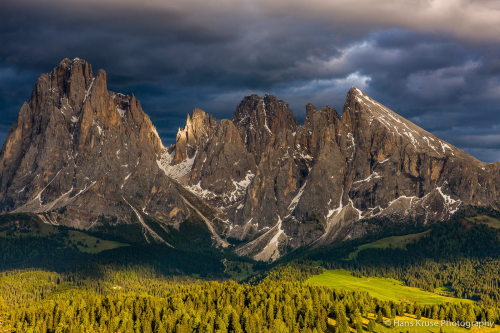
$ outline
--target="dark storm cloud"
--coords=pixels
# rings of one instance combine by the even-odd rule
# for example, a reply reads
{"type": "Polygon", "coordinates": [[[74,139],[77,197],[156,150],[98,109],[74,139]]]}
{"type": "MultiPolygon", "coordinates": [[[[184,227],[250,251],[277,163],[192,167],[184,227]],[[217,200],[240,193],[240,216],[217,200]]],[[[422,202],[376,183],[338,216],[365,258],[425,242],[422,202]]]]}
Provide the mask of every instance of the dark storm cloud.
{"type": "Polygon", "coordinates": [[[303,118],[305,103],[312,102],[318,106],[328,104],[341,108],[348,87],[357,86],[413,121],[483,160],[498,160],[500,153],[499,125],[500,121],[500,48],[495,15],[498,9],[493,2],[485,1],[482,7],[471,1],[434,1],[429,5],[427,1],[413,0],[390,7],[386,1],[361,1],[354,10],[348,1],[313,1],[306,9],[300,2],[262,1],[145,1],[138,6],[135,2],[123,0],[93,1],[70,0],[64,1],[7,0],[0,3],[0,142],[15,118],[18,108],[29,96],[32,84],[40,73],[49,71],[64,57],[81,57],[92,63],[95,69],[106,68],[111,89],[137,95],[165,140],[170,143],[178,127],[183,125],[186,113],[196,106],[202,107],[219,118],[230,117],[238,102],[245,94],[270,92],[290,103],[299,119],[303,118]],[[379,22],[379,15],[385,15],[385,22],[379,22]],[[465,14],[463,8],[470,8],[471,14],[465,14]],[[411,12],[415,18],[409,18],[407,12],[411,12]]]}

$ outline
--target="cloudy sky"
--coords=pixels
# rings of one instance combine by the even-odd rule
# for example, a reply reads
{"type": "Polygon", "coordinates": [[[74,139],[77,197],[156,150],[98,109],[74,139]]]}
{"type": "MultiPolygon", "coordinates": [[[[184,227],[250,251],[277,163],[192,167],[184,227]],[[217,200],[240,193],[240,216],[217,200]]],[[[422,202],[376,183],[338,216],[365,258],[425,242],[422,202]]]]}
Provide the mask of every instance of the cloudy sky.
{"type": "Polygon", "coordinates": [[[500,161],[500,2],[496,0],[310,0],[306,1],[292,0],[141,0],[0,0],[0,144],[4,141],[21,105],[29,96],[35,80],[41,73],[50,71],[63,57],[81,57],[92,63],[95,71],[103,67],[108,73],[111,90],[137,95],[167,145],[171,143],[178,127],[183,125],[186,113],[198,105],[218,118],[230,117],[243,96],[252,93],[272,93],[289,103],[298,119],[303,119],[305,104],[311,102],[319,107],[328,104],[341,110],[348,87],[356,86],[417,124],[484,161],[500,161]]]}

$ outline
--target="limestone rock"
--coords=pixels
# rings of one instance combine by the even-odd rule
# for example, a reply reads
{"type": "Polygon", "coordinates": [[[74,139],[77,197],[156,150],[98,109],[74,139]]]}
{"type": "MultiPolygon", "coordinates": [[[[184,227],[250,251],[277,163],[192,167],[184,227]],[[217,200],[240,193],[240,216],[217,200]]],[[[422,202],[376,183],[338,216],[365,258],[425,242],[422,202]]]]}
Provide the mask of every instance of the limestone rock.
{"type": "Polygon", "coordinates": [[[471,205],[500,209],[500,163],[484,163],[429,133],[355,88],[349,90],[341,117],[329,105],[319,109],[308,103],[304,124],[299,124],[286,103],[271,95],[245,97],[236,109],[233,119],[217,120],[200,109],[187,116],[185,127],[179,130],[175,144],[164,148],[153,125],[135,97],[108,91],[104,70],[94,76],[90,64],[80,59],[64,59],[51,73],[42,75],[37,81],[30,100],[24,104],[0,154],[0,212],[37,212],[47,223],[62,224],[82,229],[105,228],[112,230],[123,225],[135,225],[142,230],[144,241],[166,243],[169,228],[178,228],[182,222],[196,220],[205,225],[216,246],[230,247],[238,254],[265,261],[277,259],[292,250],[304,246],[318,246],[360,237],[372,232],[383,231],[384,225],[373,226],[368,221],[375,218],[403,228],[410,223],[422,225],[448,219],[461,208],[471,205]],[[151,220],[157,221],[159,227],[152,228],[151,220]]]}

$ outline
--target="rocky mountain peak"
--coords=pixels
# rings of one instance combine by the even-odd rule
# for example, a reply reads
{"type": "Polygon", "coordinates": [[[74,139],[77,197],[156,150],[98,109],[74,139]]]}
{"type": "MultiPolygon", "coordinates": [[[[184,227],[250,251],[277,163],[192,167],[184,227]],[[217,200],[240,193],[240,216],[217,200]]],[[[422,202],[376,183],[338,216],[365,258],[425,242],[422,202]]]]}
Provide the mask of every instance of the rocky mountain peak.
{"type": "Polygon", "coordinates": [[[198,146],[199,146],[209,138],[214,133],[217,123],[216,119],[211,116],[201,109],[195,108],[192,113],[187,115],[185,127],[181,129],[179,129],[176,137],[175,150],[175,154],[172,163],[177,164],[194,155],[198,146]]]}
{"type": "Polygon", "coordinates": [[[298,125],[288,104],[272,95],[267,94],[263,97],[256,95],[251,95],[244,98],[238,106],[234,116],[233,121],[238,129],[245,144],[250,152],[255,153],[258,161],[262,153],[272,146],[282,146],[291,143],[291,133],[296,131],[298,125]]]}
{"type": "Polygon", "coordinates": [[[342,118],[346,124],[354,125],[354,122],[362,117],[373,117],[370,115],[371,109],[370,107],[366,107],[366,102],[365,97],[370,98],[359,89],[355,87],[351,87],[347,93],[344,105],[343,110],[342,118]]]}
{"type": "Polygon", "coordinates": [[[254,94],[255,95],[246,96],[240,103],[234,115],[233,120],[238,127],[245,128],[273,135],[285,129],[293,129],[297,126],[297,122],[294,117],[292,112],[289,108],[288,104],[272,95],[266,94],[263,98],[254,94]]]}
{"type": "MultiPolygon", "coordinates": [[[[155,128],[135,97],[107,91],[106,71],[100,70],[94,77],[90,64],[80,59],[65,59],[49,73],[40,75],[30,100],[24,104],[0,154],[0,211],[11,211],[50,212],[51,221],[60,221],[75,227],[87,227],[100,215],[127,216],[126,221],[130,216],[130,208],[125,210],[109,206],[108,195],[116,199],[121,197],[121,190],[126,188],[129,178],[133,178],[141,165],[153,174],[162,172],[156,164],[156,156],[161,153],[163,147],[155,128]],[[73,207],[63,213],[58,210],[73,207]],[[81,210],[90,209],[83,214],[81,210]]],[[[130,187],[128,193],[139,193],[130,187]]],[[[146,185],[140,191],[149,190],[146,185]]],[[[140,182],[148,183],[146,178],[140,182]]],[[[129,198],[130,203],[136,198],[129,198]]]]}
{"type": "Polygon", "coordinates": [[[420,127],[369,96],[358,88],[351,88],[348,92],[342,117],[343,122],[354,137],[363,138],[384,135],[386,142],[392,141],[398,144],[416,152],[424,152],[436,156],[445,156],[449,155],[464,158],[469,158],[471,157],[459,149],[433,135],[420,127]]]}
{"type": "Polygon", "coordinates": [[[250,126],[254,130],[264,127],[268,129],[268,133],[272,133],[270,129],[267,122],[268,118],[266,112],[264,101],[261,97],[255,94],[251,94],[253,95],[245,96],[238,106],[234,114],[233,121],[236,124],[240,127],[250,128],[250,126]]]}
{"type": "Polygon", "coordinates": [[[31,99],[24,104],[0,155],[0,212],[34,212],[48,223],[57,223],[90,230],[105,225],[118,228],[123,224],[137,227],[146,241],[168,242],[162,236],[172,227],[179,231],[182,221],[202,221],[216,244],[231,247],[236,253],[260,260],[275,260],[289,251],[304,246],[317,246],[359,237],[382,230],[386,223],[403,228],[409,222],[422,225],[447,219],[461,208],[470,205],[499,209],[500,165],[481,162],[424,130],[356,88],[349,89],[342,116],[329,106],[318,109],[311,104],[307,104],[305,124],[299,126],[286,102],[270,95],[245,97],[237,108],[233,119],[217,121],[201,109],[195,109],[187,116],[185,127],[179,130],[175,144],[165,150],[153,125],[135,97],[107,91],[106,72],[100,70],[95,76],[89,64],[79,59],[64,59],[51,73],[42,75],[37,82],[31,99]],[[384,225],[367,223],[372,218],[384,219],[384,225]],[[152,229],[152,220],[161,223],[152,229]]]}
{"type": "Polygon", "coordinates": [[[64,97],[68,98],[68,103],[73,107],[81,107],[86,94],[94,79],[91,65],[84,60],[78,58],[72,59],[64,58],[49,74],[40,76],[39,83],[35,88],[34,95],[37,96],[44,93],[43,89],[48,88],[51,94],[60,94],[60,97],[64,97]]]}
{"type": "Polygon", "coordinates": [[[93,77],[92,65],[85,60],[78,58],[71,59],[65,58],[48,74],[52,76],[57,76],[62,79],[66,79],[69,81],[77,81],[82,79],[89,83],[93,77]]]}

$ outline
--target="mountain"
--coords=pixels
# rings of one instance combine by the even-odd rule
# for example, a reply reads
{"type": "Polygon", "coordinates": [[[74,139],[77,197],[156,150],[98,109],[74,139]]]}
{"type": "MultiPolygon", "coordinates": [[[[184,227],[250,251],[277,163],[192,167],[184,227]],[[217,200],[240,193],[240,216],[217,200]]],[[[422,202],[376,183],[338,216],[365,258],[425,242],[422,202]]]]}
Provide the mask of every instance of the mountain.
{"type": "Polygon", "coordinates": [[[316,108],[309,103],[304,124],[298,123],[288,105],[274,96],[246,96],[238,106],[232,120],[217,120],[199,108],[187,116],[185,127],[179,130],[174,144],[164,148],[150,120],[134,97],[107,91],[105,72],[101,70],[94,77],[90,64],[80,59],[64,59],[51,73],[42,75],[37,82],[29,102],[24,104],[0,155],[0,210],[5,213],[34,212],[47,223],[64,225],[80,229],[113,232],[127,226],[140,230],[143,240],[176,247],[174,235],[187,223],[196,223],[204,228],[215,246],[230,249],[237,254],[265,261],[275,260],[294,249],[306,246],[315,247],[361,237],[390,228],[406,228],[449,219],[457,211],[468,206],[476,206],[500,209],[500,163],[484,163],[425,131],[354,87],[349,90],[341,117],[332,107],[316,108]]]}
{"type": "Polygon", "coordinates": [[[24,104],[0,154],[0,209],[5,212],[34,212],[47,223],[64,225],[85,230],[109,227],[113,228],[117,225],[136,226],[134,230],[143,234],[143,240],[171,245],[161,234],[168,231],[167,226],[177,227],[183,220],[192,219],[196,213],[190,208],[189,195],[183,195],[178,185],[159,168],[156,160],[163,147],[155,128],[135,97],[107,91],[106,72],[101,70],[94,76],[90,64],[78,58],[73,60],[65,59],[50,73],[41,75],[37,81],[30,100],[24,104]],[[159,222],[152,226],[148,219],[149,215],[159,222]]]}

